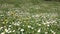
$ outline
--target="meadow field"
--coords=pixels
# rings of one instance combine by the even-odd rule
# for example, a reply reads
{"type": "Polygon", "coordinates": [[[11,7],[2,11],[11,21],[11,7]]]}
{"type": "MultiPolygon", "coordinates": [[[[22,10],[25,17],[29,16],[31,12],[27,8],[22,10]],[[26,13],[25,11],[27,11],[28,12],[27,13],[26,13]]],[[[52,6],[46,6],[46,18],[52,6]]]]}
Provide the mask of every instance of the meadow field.
{"type": "Polygon", "coordinates": [[[60,2],[53,1],[49,1],[37,0],[0,0],[0,34],[60,34],[60,2]]]}

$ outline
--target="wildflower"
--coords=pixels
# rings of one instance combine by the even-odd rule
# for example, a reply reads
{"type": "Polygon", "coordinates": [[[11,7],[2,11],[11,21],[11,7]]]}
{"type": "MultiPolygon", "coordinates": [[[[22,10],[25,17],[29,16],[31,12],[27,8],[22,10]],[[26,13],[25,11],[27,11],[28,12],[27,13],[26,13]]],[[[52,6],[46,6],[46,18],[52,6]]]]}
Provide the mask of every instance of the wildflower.
{"type": "Polygon", "coordinates": [[[6,30],[5,28],[5,32],[8,32],[7,28],[6,30]]]}
{"type": "Polygon", "coordinates": [[[6,33],[11,33],[13,31],[9,31],[6,33]]]}
{"type": "Polygon", "coordinates": [[[28,28],[31,28],[30,24],[29,26],[28,24],[28,28]]]}
{"type": "Polygon", "coordinates": [[[49,30],[54,34],[55,34],[57,33],[52,30],[49,30]]]}
{"type": "Polygon", "coordinates": [[[14,23],[14,25],[19,26],[19,24],[18,23],[14,23]]]}
{"type": "Polygon", "coordinates": [[[25,30],[23,29],[19,30],[23,32],[25,30]]]}
{"type": "Polygon", "coordinates": [[[39,28],[37,32],[41,32],[41,28],[40,30],[39,28]]]}
{"type": "Polygon", "coordinates": [[[20,22],[17,22],[13,23],[15,22],[11,23],[16,26],[19,26],[20,24],[20,22]]]}
{"type": "Polygon", "coordinates": [[[42,23],[45,25],[46,25],[46,23],[42,23]]]}
{"type": "Polygon", "coordinates": [[[0,27],[0,31],[2,28],[4,27],[0,27]]]}
{"type": "Polygon", "coordinates": [[[11,32],[9,27],[8,29],[5,29],[6,34],[7,33],[11,33],[12,31],[11,32]]]}
{"type": "Polygon", "coordinates": [[[34,29],[32,26],[31,29],[34,29]]]}
{"type": "Polygon", "coordinates": [[[37,24],[40,26],[41,26],[41,24],[37,24]]]}
{"type": "Polygon", "coordinates": [[[12,31],[15,32],[15,30],[12,31]]]}
{"type": "Polygon", "coordinates": [[[45,34],[48,34],[48,32],[45,32],[45,34]]]}
{"type": "Polygon", "coordinates": [[[9,25],[10,28],[12,25],[9,25]]]}
{"type": "Polygon", "coordinates": [[[41,24],[37,23],[38,26],[41,26],[41,24]]]}
{"type": "Polygon", "coordinates": [[[48,27],[51,25],[47,24],[48,27]]]}
{"type": "Polygon", "coordinates": [[[23,26],[25,26],[24,24],[23,26]]]}
{"type": "Polygon", "coordinates": [[[50,24],[51,22],[46,21],[48,22],[45,23],[50,24]]]}

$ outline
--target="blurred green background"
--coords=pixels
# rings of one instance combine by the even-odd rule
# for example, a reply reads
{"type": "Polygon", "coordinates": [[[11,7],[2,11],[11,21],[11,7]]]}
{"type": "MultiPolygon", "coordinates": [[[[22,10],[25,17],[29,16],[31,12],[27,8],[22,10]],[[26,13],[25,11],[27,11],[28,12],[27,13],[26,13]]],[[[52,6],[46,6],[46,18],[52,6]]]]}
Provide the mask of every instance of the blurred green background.
{"type": "Polygon", "coordinates": [[[46,0],[48,1],[44,0],[0,0],[0,34],[60,34],[60,26],[59,28],[60,24],[60,4],[59,0],[52,0],[50,1],[46,0]]]}

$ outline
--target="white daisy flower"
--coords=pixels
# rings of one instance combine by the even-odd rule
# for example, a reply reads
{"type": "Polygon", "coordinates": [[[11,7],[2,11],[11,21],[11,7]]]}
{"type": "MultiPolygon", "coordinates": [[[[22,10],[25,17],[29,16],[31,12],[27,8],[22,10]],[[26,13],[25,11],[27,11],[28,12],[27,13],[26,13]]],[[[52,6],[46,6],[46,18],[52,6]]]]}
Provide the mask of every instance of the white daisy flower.
{"type": "Polygon", "coordinates": [[[25,30],[23,29],[19,30],[23,32],[25,30]]]}
{"type": "Polygon", "coordinates": [[[41,32],[41,28],[40,30],[39,28],[37,32],[41,32]]]}

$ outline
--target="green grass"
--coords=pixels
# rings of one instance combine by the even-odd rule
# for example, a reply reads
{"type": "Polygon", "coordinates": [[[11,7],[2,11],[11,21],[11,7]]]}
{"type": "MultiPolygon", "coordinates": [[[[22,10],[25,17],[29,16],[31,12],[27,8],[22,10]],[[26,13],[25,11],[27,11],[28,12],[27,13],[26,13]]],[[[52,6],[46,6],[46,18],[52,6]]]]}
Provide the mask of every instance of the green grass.
{"type": "Polygon", "coordinates": [[[19,1],[15,0],[0,0],[0,34],[54,34],[54,33],[56,34],[60,34],[60,26],[59,28],[60,24],[60,2],[50,1],[34,0],[17,0],[19,1]]]}

